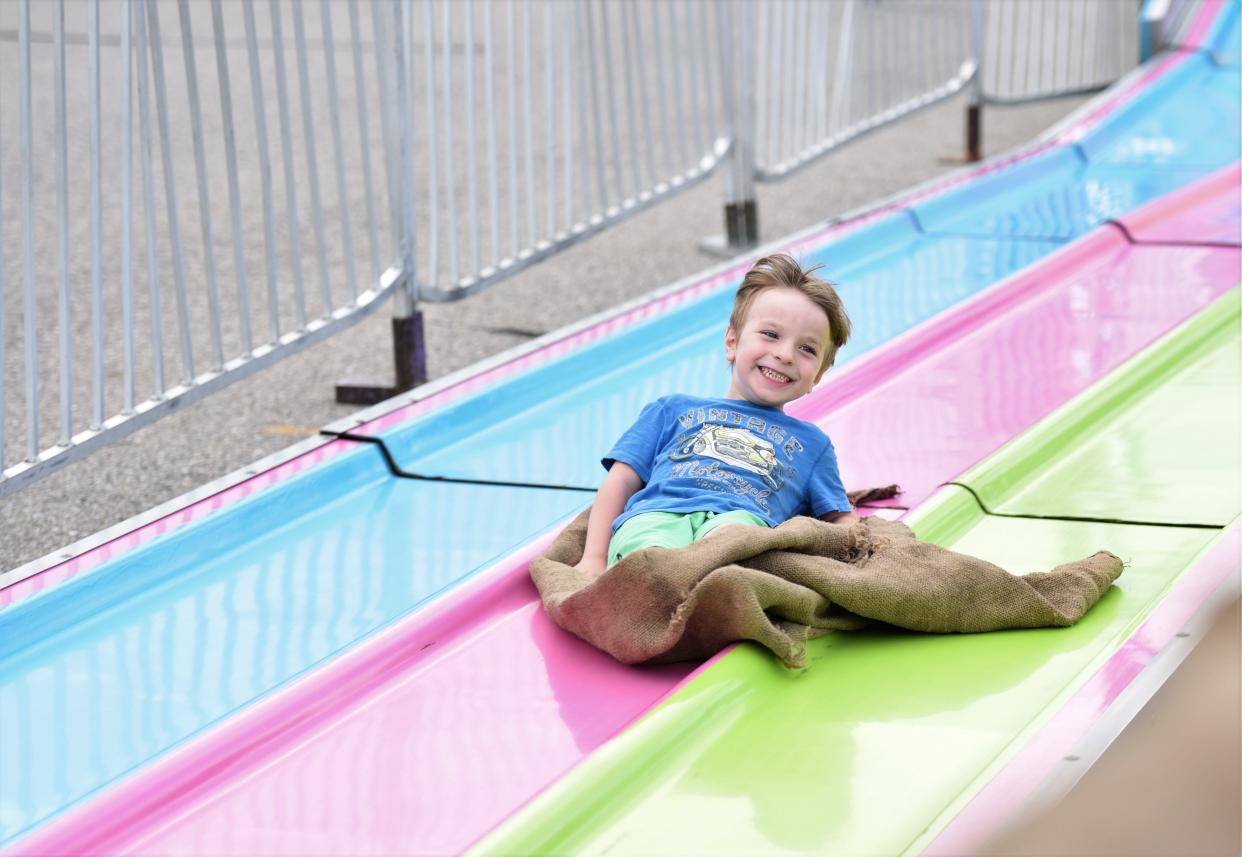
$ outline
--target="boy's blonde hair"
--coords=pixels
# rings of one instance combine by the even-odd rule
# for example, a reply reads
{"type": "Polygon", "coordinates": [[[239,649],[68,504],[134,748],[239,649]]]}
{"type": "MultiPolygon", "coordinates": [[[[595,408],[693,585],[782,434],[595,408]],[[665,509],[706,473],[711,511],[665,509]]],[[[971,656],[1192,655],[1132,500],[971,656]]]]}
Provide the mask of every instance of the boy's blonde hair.
{"type": "Polygon", "coordinates": [[[829,321],[832,345],[822,357],[821,371],[832,365],[837,352],[848,340],[851,330],[851,324],[842,302],[832,284],[813,274],[823,265],[817,264],[805,269],[788,254],[778,253],[759,259],[746,274],[736,294],[729,324],[734,331],[741,331],[751,306],[758,295],[767,289],[781,287],[797,289],[822,309],[829,321]]]}

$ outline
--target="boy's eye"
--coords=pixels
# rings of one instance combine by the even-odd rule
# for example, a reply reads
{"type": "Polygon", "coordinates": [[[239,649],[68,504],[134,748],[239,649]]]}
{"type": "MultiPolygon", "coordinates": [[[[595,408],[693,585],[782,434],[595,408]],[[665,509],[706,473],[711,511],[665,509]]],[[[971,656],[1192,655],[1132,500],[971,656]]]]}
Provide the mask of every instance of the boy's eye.
{"type": "Polygon", "coordinates": [[[818,353],[814,346],[805,345],[800,347],[804,352],[812,356],[814,356],[818,353]]]}
{"type": "Polygon", "coordinates": [[[760,333],[762,335],[769,338],[775,339],[777,336],[776,332],[771,330],[761,330],[760,333]]]}

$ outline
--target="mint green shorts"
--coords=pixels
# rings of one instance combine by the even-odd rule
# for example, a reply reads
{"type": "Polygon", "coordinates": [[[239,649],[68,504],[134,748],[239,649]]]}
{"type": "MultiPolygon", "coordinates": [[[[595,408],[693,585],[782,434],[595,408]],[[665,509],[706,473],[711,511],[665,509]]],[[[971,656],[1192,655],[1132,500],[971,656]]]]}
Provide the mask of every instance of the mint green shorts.
{"type": "Polygon", "coordinates": [[[722,513],[706,512],[680,513],[652,512],[637,514],[626,521],[611,537],[608,552],[608,566],[612,565],[631,552],[646,547],[683,547],[702,538],[719,526],[730,524],[741,524],[768,527],[766,521],[749,512],[737,510],[722,513]]]}

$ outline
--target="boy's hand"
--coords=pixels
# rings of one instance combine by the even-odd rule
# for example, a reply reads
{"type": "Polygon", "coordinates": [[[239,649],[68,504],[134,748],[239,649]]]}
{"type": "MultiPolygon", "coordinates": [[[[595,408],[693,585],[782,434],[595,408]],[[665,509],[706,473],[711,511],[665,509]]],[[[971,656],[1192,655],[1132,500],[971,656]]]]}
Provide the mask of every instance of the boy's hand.
{"type": "Polygon", "coordinates": [[[819,518],[829,523],[844,525],[851,525],[859,522],[861,518],[852,512],[842,512],[841,511],[826,513],[819,518]]]}

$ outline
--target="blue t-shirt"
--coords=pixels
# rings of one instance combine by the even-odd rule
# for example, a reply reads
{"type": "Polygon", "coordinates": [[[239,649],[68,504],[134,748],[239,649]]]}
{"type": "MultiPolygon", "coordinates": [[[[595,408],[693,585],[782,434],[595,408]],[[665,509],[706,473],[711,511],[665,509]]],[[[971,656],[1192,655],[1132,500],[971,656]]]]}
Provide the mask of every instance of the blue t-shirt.
{"type": "Polygon", "coordinates": [[[632,467],[646,484],[630,498],[622,514],[613,522],[613,532],[633,515],[655,511],[676,513],[750,511],[773,527],[794,516],[808,514],[818,517],[833,511],[852,512],[840,479],[836,457],[830,440],[816,425],[788,416],[778,409],[733,399],[707,399],[684,395],[664,396],[648,405],[602,461],[606,469],[618,460],[632,467]]]}

